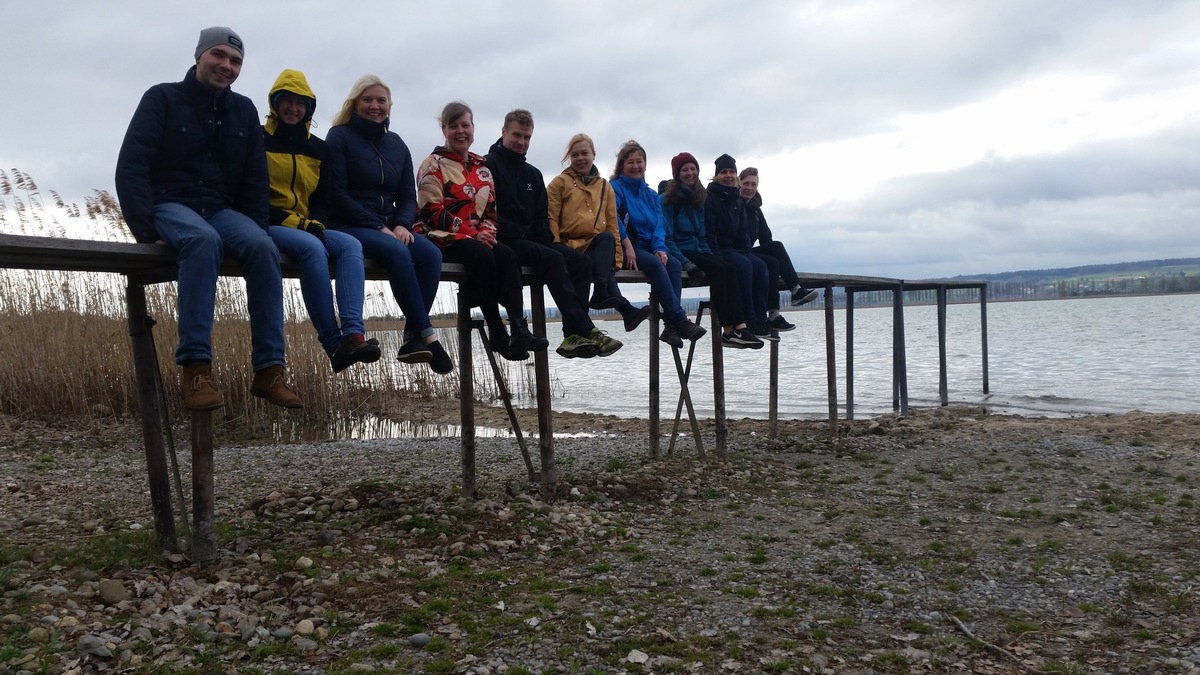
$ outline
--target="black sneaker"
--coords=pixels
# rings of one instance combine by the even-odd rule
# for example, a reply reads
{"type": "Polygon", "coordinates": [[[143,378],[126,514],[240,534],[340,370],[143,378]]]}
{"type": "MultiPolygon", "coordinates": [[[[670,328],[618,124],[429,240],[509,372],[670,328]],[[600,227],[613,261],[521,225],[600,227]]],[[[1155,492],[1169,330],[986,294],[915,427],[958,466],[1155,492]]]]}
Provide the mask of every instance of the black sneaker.
{"type": "Polygon", "coordinates": [[[665,326],[658,339],[677,350],[683,348],[683,340],[673,326],[665,326]]]}
{"type": "Polygon", "coordinates": [[[644,321],[648,319],[652,310],[648,305],[640,308],[636,308],[629,304],[628,309],[622,312],[624,323],[625,332],[632,332],[638,328],[644,321]]]}
{"type": "Polygon", "coordinates": [[[439,341],[435,340],[427,345],[432,357],[429,361],[431,369],[440,374],[446,374],[454,371],[454,365],[450,357],[441,345],[439,341]]]}
{"type": "Polygon", "coordinates": [[[687,319],[684,319],[673,326],[674,329],[681,338],[693,342],[698,340],[707,334],[707,330],[701,326],[687,319]]]}
{"type": "Polygon", "coordinates": [[[429,363],[433,359],[433,354],[430,348],[422,343],[420,339],[414,339],[402,345],[398,353],[398,360],[404,363],[413,364],[429,363]]]}
{"type": "Polygon", "coordinates": [[[619,308],[626,300],[619,296],[593,296],[590,300],[588,305],[590,309],[596,310],[613,309],[619,308]]]}
{"type": "Polygon", "coordinates": [[[345,336],[341,341],[335,351],[330,357],[332,370],[337,374],[355,363],[372,363],[379,360],[381,356],[381,351],[378,345],[365,341],[363,336],[359,334],[351,334],[345,336]]]}
{"type": "Polygon", "coordinates": [[[488,345],[492,352],[499,355],[503,358],[510,361],[524,361],[528,359],[530,355],[528,351],[518,347],[515,343],[515,335],[512,339],[502,328],[499,330],[493,330],[489,331],[488,345]]]}
{"type": "Polygon", "coordinates": [[[775,341],[779,341],[779,333],[771,328],[765,323],[754,324],[750,329],[755,336],[763,340],[775,341]]]}
{"type": "Polygon", "coordinates": [[[763,346],[763,342],[756,337],[747,327],[730,333],[722,333],[722,345],[726,347],[742,349],[758,349],[763,346]]]}
{"type": "Polygon", "coordinates": [[[768,321],[767,324],[769,328],[779,332],[786,332],[795,330],[796,326],[788,321],[781,315],[778,315],[768,321]]]}
{"type": "Polygon", "coordinates": [[[556,349],[556,353],[565,358],[591,358],[599,355],[599,345],[595,342],[581,335],[575,334],[566,336],[560,346],[556,349]]]}
{"type": "Polygon", "coordinates": [[[801,286],[795,286],[791,292],[791,306],[799,306],[808,303],[814,300],[818,297],[818,291],[814,289],[806,289],[801,286]]]}
{"type": "Polygon", "coordinates": [[[746,327],[737,332],[741,341],[746,342],[751,349],[761,349],[764,345],[763,340],[758,337],[750,327],[746,327]]]}

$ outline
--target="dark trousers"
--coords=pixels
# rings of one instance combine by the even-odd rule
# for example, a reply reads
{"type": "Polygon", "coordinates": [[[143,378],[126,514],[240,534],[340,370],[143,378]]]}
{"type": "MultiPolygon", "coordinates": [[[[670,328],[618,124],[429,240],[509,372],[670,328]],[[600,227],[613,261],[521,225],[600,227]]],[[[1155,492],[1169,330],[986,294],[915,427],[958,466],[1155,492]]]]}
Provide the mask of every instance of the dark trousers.
{"type": "Polygon", "coordinates": [[[443,251],[443,262],[463,264],[467,271],[467,279],[463,284],[469,304],[480,308],[490,328],[502,326],[498,305],[503,305],[511,318],[523,318],[523,301],[521,289],[520,270],[516,254],[508,245],[497,242],[492,248],[474,239],[452,241],[443,251]]]}
{"type": "Polygon", "coordinates": [[[590,259],[592,267],[592,282],[594,289],[594,297],[601,299],[614,296],[619,298],[623,298],[615,278],[614,270],[616,239],[610,232],[602,232],[594,237],[585,254],[590,259]]]}
{"type": "Polygon", "coordinates": [[[572,335],[588,336],[595,326],[588,315],[587,304],[591,273],[591,263],[587,256],[562,244],[545,245],[524,239],[516,239],[505,242],[515,253],[520,264],[532,268],[538,279],[547,287],[562,317],[562,328],[564,337],[572,335]]]}
{"type": "Polygon", "coordinates": [[[699,252],[684,252],[688,259],[699,267],[704,273],[707,281],[710,285],[710,296],[716,316],[723,327],[734,326],[745,323],[745,313],[742,306],[743,300],[737,271],[735,267],[718,256],[699,252]]]}
{"type": "MultiPolygon", "coordinates": [[[[767,264],[770,280],[773,285],[777,279],[782,279],[789,290],[800,285],[798,276],[791,260],[783,244],[778,241],[772,241],[753,248],[752,252],[759,257],[767,264]]],[[[779,310],[779,292],[776,290],[768,296],[768,310],[779,310]]]]}

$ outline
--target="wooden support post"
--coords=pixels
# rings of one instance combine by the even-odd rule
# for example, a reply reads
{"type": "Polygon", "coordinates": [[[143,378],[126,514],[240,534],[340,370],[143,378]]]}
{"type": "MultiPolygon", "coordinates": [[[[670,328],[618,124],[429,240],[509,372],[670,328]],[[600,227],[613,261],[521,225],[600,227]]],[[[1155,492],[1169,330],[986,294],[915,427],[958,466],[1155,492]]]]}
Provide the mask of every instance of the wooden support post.
{"type": "Polygon", "coordinates": [[[769,424],[768,435],[769,439],[776,439],[778,434],[778,415],[779,355],[779,341],[770,341],[769,372],[769,424]]]}
{"type": "Polygon", "coordinates": [[[471,308],[463,283],[459,283],[456,295],[457,301],[457,332],[459,351],[461,446],[462,491],[465,496],[473,499],[476,495],[475,434],[473,373],[473,361],[471,331],[471,308]]]}
{"type": "Polygon", "coordinates": [[[212,411],[191,411],[192,476],[193,512],[193,535],[191,557],[194,563],[205,565],[218,560],[215,532],[214,452],[212,438],[212,411]]]}
{"type": "Polygon", "coordinates": [[[659,456],[661,438],[660,401],[660,342],[658,338],[660,334],[660,317],[656,296],[652,292],[649,296],[649,306],[651,310],[649,326],[649,383],[649,437],[650,455],[652,459],[657,460],[659,456]]]}
{"type": "MultiPolygon", "coordinates": [[[[538,412],[541,490],[543,498],[548,499],[554,495],[557,477],[555,463],[555,455],[548,353],[548,349],[534,353],[536,394],[538,412]]],[[[538,335],[547,336],[545,315],[544,287],[541,283],[530,286],[531,307],[534,332],[538,335]]]]}
{"type": "Polygon", "coordinates": [[[893,370],[893,411],[899,411],[900,415],[905,416],[909,414],[908,407],[905,339],[904,330],[904,285],[902,281],[893,287],[893,350],[892,354],[893,370]]]}
{"type": "Polygon", "coordinates": [[[990,394],[989,381],[988,348],[987,319],[987,287],[986,284],[979,286],[980,302],[980,319],[981,341],[982,369],[982,379],[983,385],[982,390],[984,394],[990,394]]]}
{"type": "Polygon", "coordinates": [[[723,346],[721,340],[721,327],[715,310],[711,315],[709,332],[711,336],[714,397],[715,443],[718,458],[724,461],[727,457],[727,442],[728,432],[725,402],[723,360],[723,346]]]}
{"type": "Polygon", "coordinates": [[[941,407],[948,406],[948,381],[946,348],[947,328],[947,290],[945,285],[939,284],[936,289],[937,321],[939,365],[939,395],[941,407]]]}
{"type": "Polygon", "coordinates": [[[830,434],[836,437],[838,429],[836,370],[836,356],[835,333],[834,329],[835,319],[833,303],[833,283],[827,283],[825,287],[825,303],[824,308],[825,316],[827,374],[827,390],[830,434]]]}
{"type": "Polygon", "coordinates": [[[845,294],[846,334],[846,370],[847,392],[846,416],[849,421],[855,419],[854,409],[855,403],[854,368],[854,302],[855,292],[847,287],[845,294]]]}
{"type": "Polygon", "coordinates": [[[174,516],[172,508],[168,468],[165,454],[164,435],[158,388],[159,372],[151,327],[153,323],[147,312],[145,289],[140,285],[129,283],[126,290],[128,332],[130,336],[142,426],[144,446],[157,545],[160,549],[175,551],[178,546],[174,516]]]}

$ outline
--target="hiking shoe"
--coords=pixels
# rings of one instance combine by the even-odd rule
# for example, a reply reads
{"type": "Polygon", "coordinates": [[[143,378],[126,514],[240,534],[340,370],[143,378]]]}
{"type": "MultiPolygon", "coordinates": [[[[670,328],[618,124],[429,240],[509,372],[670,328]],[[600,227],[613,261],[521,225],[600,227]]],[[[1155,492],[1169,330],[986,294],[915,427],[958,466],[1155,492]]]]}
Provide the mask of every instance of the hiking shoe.
{"type": "Polygon", "coordinates": [[[441,374],[448,374],[454,370],[454,365],[452,360],[439,341],[435,340],[426,346],[431,355],[429,362],[431,369],[435,372],[441,374]]]}
{"type": "Polygon", "coordinates": [[[181,364],[181,379],[182,403],[185,409],[195,411],[210,411],[223,407],[224,403],[211,380],[211,363],[204,361],[194,361],[187,364],[181,364]]]}
{"type": "Polygon", "coordinates": [[[603,296],[593,295],[588,304],[589,308],[595,310],[616,309],[625,303],[625,299],[619,296],[603,296]]]}
{"type": "Polygon", "coordinates": [[[693,342],[698,340],[707,334],[707,330],[701,326],[687,319],[685,319],[673,325],[674,329],[681,338],[693,342]]]}
{"type": "Polygon", "coordinates": [[[621,312],[623,319],[625,332],[633,332],[642,323],[649,318],[652,310],[649,306],[637,308],[626,302],[626,308],[622,309],[621,312]]]}
{"type": "Polygon", "coordinates": [[[574,334],[565,337],[563,341],[556,350],[556,353],[565,358],[591,358],[597,356],[599,352],[599,345],[595,342],[578,334],[574,334]]]}
{"type": "Polygon", "coordinates": [[[546,338],[537,336],[530,331],[528,327],[527,320],[523,318],[510,319],[511,334],[510,347],[514,350],[537,352],[547,350],[549,343],[546,338]]]}
{"type": "Polygon", "coordinates": [[[349,334],[343,338],[334,352],[330,357],[332,370],[337,374],[355,363],[372,363],[379,360],[381,356],[381,351],[377,344],[372,344],[364,339],[361,334],[349,334]]]}
{"type": "Polygon", "coordinates": [[[728,333],[722,333],[722,345],[726,347],[745,349],[759,349],[763,347],[764,343],[754,335],[748,327],[728,333]]]}
{"type": "Polygon", "coordinates": [[[301,400],[288,384],[286,378],[286,371],[283,365],[274,365],[256,372],[250,390],[251,395],[264,399],[273,404],[281,407],[298,409],[304,407],[301,400]]]}
{"type": "Polygon", "coordinates": [[[818,291],[814,289],[806,289],[798,285],[791,290],[791,306],[799,306],[808,303],[814,300],[818,297],[818,291]]]}
{"type": "Polygon", "coordinates": [[[782,315],[778,315],[767,321],[767,327],[779,332],[786,332],[794,330],[797,326],[787,321],[782,315]]]}
{"type": "Polygon", "coordinates": [[[663,342],[678,350],[683,347],[683,339],[673,326],[666,326],[661,332],[658,339],[663,342]]]}
{"type": "Polygon", "coordinates": [[[610,356],[623,347],[623,343],[615,339],[608,336],[606,332],[595,327],[587,339],[593,342],[598,346],[598,356],[602,357],[606,357],[610,356]]]}
{"type": "Polygon", "coordinates": [[[433,357],[433,354],[429,347],[423,344],[420,339],[414,339],[403,344],[398,353],[398,360],[403,363],[414,364],[429,363],[433,357]]]}
{"type": "Polygon", "coordinates": [[[499,355],[506,360],[515,361],[523,361],[528,359],[530,355],[528,351],[519,348],[515,345],[516,340],[515,336],[511,337],[504,330],[501,325],[494,330],[489,330],[489,347],[492,352],[499,355]]]}

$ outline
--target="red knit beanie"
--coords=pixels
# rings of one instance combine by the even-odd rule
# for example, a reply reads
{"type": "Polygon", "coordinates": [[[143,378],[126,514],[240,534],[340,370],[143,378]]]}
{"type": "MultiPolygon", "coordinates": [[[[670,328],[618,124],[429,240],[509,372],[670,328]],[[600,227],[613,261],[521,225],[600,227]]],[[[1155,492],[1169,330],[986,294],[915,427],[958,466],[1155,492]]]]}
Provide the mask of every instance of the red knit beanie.
{"type": "Polygon", "coordinates": [[[698,162],[694,156],[687,152],[682,152],[671,159],[671,165],[673,177],[678,178],[680,171],[685,164],[691,163],[697,166],[698,170],[698,162]]]}

